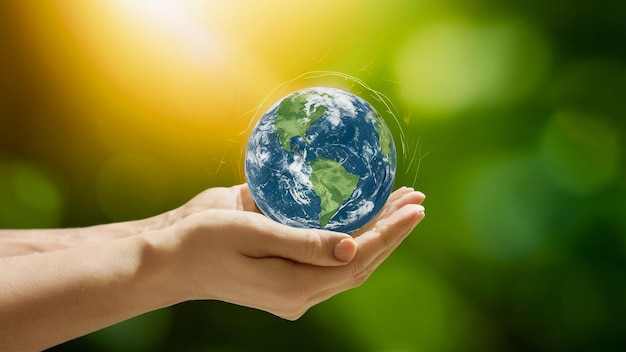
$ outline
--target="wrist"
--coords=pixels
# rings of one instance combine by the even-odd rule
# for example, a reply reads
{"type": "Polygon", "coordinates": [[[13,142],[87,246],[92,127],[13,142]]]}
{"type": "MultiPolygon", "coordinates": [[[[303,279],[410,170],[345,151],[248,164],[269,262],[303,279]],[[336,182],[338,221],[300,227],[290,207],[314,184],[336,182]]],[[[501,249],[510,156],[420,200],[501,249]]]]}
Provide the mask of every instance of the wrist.
{"type": "Polygon", "coordinates": [[[184,280],[185,269],[183,261],[182,250],[180,249],[181,243],[178,232],[179,232],[174,225],[160,229],[151,231],[147,231],[137,235],[143,244],[141,252],[141,272],[146,274],[147,280],[142,280],[152,285],[151,289],[163,299],[162,305],[167,306],[183,302],[191,299],[191,295],[184,280]]]}
{"type": "Polygon", "coordinates": [[[91,226],[83,229],[88,233],[94,233],[95,232],[101,234],[98,239],[113,239],[126,237],[165,229],[176,223],[176,219],[178,215],[178,210],[174,209],[154,216],[142,219],[132,220],[106,224],[91,226]]]}

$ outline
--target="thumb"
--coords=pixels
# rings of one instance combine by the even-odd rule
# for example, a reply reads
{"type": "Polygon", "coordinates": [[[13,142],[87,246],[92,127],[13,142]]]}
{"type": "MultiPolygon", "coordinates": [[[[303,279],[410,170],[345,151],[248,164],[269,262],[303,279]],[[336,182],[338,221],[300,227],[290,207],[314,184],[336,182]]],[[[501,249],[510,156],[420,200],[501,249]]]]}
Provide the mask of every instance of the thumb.
{"type": "Polygon", "coordinates": [[[343,265],[351,261],[356,254],[357,248],[357,244],[351,236],[344,233],[335,232],[316,229],[304,229],[296,228],[274,222],[268,219],[272,224],[265,229],[262,243],[257,248],[262,257],[280,257],[303,263],[324,266],[332,266],[343,265]]]}

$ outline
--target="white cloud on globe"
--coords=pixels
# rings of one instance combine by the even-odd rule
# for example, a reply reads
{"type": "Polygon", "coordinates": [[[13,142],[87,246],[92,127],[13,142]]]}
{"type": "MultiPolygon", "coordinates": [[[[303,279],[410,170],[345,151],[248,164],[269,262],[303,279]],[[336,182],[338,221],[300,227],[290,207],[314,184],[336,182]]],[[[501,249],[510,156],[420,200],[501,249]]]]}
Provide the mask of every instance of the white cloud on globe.
{"type": "Polygon", "coordinates": [[[309,186],[313,186],[310,181],[310,167],[305,164],[305,159],[301,156],[297,155],[293,158],[293,162],[289,164],[287,168],[295,181],[300,184],[309,186]],[[308,175],[302,171],[307,168],[309,169],[308,175]]]}
{"type": "Polygon", "coordinates": [[[350,223],[358,220],[369,214],[373,211],[375,204],[371,201],[363,199],[358,204],[357,209],[348,212],[345,221],[346,223],[350,223]]]}

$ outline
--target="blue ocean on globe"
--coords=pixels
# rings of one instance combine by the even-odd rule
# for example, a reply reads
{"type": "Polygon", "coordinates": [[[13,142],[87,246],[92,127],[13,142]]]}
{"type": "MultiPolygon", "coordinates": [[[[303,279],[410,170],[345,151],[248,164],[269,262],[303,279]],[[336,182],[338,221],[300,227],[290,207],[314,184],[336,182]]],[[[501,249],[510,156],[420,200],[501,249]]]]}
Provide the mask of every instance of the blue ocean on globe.
{"type": "Polygon", "coordinates": [[[383,118],[369,103],[354,94],[335,88],[316,87],[299,90],[286,96],[269,109],[261,118],[250,135],[245,157],[245,173],[252,196],[259,209],[270,218],[281,223],[300,228],[319,228],[348,233],[352,233],[366,224],[380,211],[392,191],[396,173],[396,150],[392,135],[383,118]]]}

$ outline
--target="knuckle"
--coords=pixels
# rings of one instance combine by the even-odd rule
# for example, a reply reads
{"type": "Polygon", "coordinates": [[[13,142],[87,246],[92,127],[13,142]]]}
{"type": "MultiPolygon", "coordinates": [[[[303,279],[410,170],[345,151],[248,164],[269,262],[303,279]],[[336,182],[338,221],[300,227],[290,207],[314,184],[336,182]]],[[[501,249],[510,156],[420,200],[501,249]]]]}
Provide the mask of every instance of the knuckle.
{"type": "Polygon", "coordinates": [[[304,249],[305,253],[304,254],[308,263],[313,262],[319,252],[322,245],[322,240],[319,234],[313,231],[308,231],[306,234],[304,249]]]}
{"type": "Polygon", "coordinates": [[[373,269],[368,268],[361,265],[355,265],[351,277],[349,281],[349,285],[354,288],[359,286],[363,284],[371,275],[373,273],[373,269]]]}
{"type": "Polygon", "coordinates": [[[389,236],[390,231],[390,225],[384,222],[380,222],[382,223],[377,224],[376,228],[373,230],[379,244],[385,252],[386,251],[395,247],[395,241],[393,236],[389,236]]]}
{"type": "Polygon", "coordinates": [[[380,226],[380,227],[377,232],[377,237],[381,240],[383,249],[388,250],[394,247],[394,242],[391,236],[385,235],[389,233],[389,225],[385,223],[380,226]]]}
{"type": "Polygon", "coordinates": [[[355,277],[361,274],[366,268],[362,260],[356,260],[352,262],[352,264],[351,277],[355,277]]]}
{"type": "Polygon", "coordinates": [[[366,282],[367,280],[370,276],[372,272],[370,271],[365,271],[367,272],[362,272],[362,273],[358,275],[353,277],[351,282],[351,286],[354,288],[359,286],[366,282]]]}

